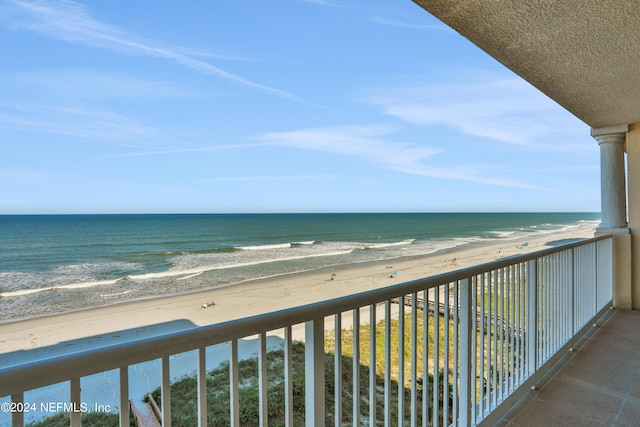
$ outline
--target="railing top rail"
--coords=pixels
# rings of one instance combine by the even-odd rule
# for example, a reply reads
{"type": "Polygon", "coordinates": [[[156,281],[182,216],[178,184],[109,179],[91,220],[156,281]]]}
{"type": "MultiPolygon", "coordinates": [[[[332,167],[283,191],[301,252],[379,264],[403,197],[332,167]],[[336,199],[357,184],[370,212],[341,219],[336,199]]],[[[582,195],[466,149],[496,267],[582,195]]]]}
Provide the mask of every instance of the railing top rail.
{"type": "Polygon", "coordinates": [[[610,235],[604,235],[560,246],[502,259],[417,280],[338,298],[249,317],[111,345],[7,367],[0,368],[0,396],[5,396],[64,381],[164,357],[253,335],[278,329],[361,307],[453,282],[512,265],[518,264],[583,245],[610,238],[610,235]]]}

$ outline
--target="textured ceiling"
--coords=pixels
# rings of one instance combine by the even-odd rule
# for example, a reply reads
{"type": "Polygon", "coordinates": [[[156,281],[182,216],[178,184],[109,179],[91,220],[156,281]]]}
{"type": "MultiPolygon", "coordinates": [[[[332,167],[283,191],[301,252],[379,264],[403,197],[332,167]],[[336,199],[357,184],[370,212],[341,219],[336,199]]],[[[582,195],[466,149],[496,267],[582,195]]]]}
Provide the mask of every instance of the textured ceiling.
{"type": "Polygon", "coordinates": [[[441,20],[585,122],[593,128],[640,122],[640,0],[542,0],[536,1],[514,0],[413,0],[420,6],[441,20]]]}

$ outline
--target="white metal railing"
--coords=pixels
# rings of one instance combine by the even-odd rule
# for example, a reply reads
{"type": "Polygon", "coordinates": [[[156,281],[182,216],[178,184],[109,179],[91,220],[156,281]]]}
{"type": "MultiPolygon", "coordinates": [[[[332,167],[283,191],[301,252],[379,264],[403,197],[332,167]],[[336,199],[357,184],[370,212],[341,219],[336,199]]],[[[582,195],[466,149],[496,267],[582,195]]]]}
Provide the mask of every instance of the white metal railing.
{"type": "MultiPolygon", "coordinates": [[[[26,391],[66,381],[70,384],[70,404],[82,405],[81,378],[115,369],[119,371],[119,403],[120,425],[129,425],[129,383],[133,365],[156,358],[161,361],[161,401],[163,425],[171,425],[171,358],[180,353],[197,350],[197,409],[199,425],[207,425],[206,348],[221,343],[229,343],[229,425],[240,426],[240,395],[243,387],[238,375],[239,360],[238,343],[242,338],[258,335],[259,425],[268,425],[267,334],[279,331],[283,337],[283,372],[280,381],[284,382],[284,421],[288,427],[294,424],[294,393],[293,386],[294,366],[292,354],[296,325],[304,325],[305,424],[309,426],[340,425],[347,421],[357,425],[467,425],[492,424],[579,338],[612,303],[612,239],[608,235],[575,243],[350,296],[252,317],[104,347],[0,369],[0,396],[11,396],[12,405],[18,407],[26,391]],[[326,356],[333,352],[333,378],[325,379],[326,356]],[[345,381],[345,368],[353,371],[349,381],[345,381]]],[[[14,427],[24,424],[23,412],[12,413],[14,427]]],[[[80,425],[80,412],[72,412],[71,426],[80,425]]]]}

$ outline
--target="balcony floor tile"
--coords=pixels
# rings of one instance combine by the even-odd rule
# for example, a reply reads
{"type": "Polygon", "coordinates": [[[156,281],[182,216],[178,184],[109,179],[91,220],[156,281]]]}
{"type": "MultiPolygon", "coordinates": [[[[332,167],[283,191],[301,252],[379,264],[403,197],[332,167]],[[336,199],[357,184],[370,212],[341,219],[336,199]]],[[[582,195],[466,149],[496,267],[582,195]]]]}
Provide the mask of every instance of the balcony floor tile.
{"type": "Polygon", "coordinates": [[[640,426],[640,311],[630,310],[613,310],[611,314],[595,332],[576,346],[575,351],[550,373],[548,377],[542,380],[537,390],[530,393],[500,421],[500,425],[521,426],[640,426]]]}

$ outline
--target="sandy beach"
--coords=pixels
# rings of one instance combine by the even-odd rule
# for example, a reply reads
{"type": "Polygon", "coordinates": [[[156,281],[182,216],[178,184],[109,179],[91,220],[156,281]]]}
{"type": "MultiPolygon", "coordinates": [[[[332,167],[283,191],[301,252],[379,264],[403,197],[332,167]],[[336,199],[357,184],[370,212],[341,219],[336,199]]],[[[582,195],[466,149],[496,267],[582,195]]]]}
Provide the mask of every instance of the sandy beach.
{"type": "Polygon", "coordinates": [[[35,357],[44,357],[59,352],[54,348],[63,342],[66,351],[144,336],[155,335],[196,326],[201,326],[301,305],[374,289],[491,261],[500,258],[531,252],[545,248],[549,243],[593,236],[594,230],[590,228],[579,228],[574,231],[545,234],[535,239],[528,240],[528,245],[516,240],[503,242],[499,245],[471,247],[436,255],[355,266],[345,267],[331,271],[313,272],[291,275],[182,295],[149,299],[0,324],[0,348],[5,357],[0,357],[0,364],[5,365],[16,361],[7,359],[7,353],[20,352],[24,356],[24,350],[42,349],[45,353],[35,357]],[[201,305],[215,300],[215,306],[204,309],[201,305]]]}
{"type": "MultiPolygon", "coordinates": [[[[202,326],[329,299],[426,277],[441,273],[484,263],[497,259],[531,252],[572,240],[593,237],[594,228],[582,227],[569,232],[551,233],[526,241],[512,240],[496,245],[469,247],[429,256],[343,267],[338,269],[290,275],[188,294],[142,300],[0,324],[0,366],[8,366],[110,344],[202,326]],[[216,305],[206,308],[201,306],[213,300],[216,305]]],[[[90,405],[99,404],[117,408],[118,380],[116,370],[84,378],[82,400],[90,405]]],[[[161,384],[159,360],[141,363],[130,367],[129,396],[137,401],[161,384]]],[[[176,379],[194,372],[197,365],[195,351],[172,356],[171,378],[176,379]]],[[[30,400],[43,402],[66,400],[68,396],[68,385],[55,384],[30,392],[30,400]]],[[[229,357],[229,343],[207,347],[207,369],[213,369],[229,357]]],[[[259,348],[255,337],[247,337],[239,341],[239,359],[255,357],[259,348]]],[[[282,331],[274,331],[268,334],[267,350],[282,348],[282,331]]],[[[342,313],[342,329],[352,328],[351,313],[342,313]]],[[[303,339],[304,325],[296,325],[293,331],[294,339],[303,339]]],[[[27,423],[42,418],[47,413],[30,413],[26,418],[27,423]]],[[[367,307],[361,309],[361,325],[370,322],[367,307]]],[[[325,321],[325,330],[333,330],[333,318],[325,321]]],[[[9,414],[0,414],[0,424],[8,421],[9,414]]],[[[378,319],[383,317],[384,306],[379,306],[378,319]]]]}

